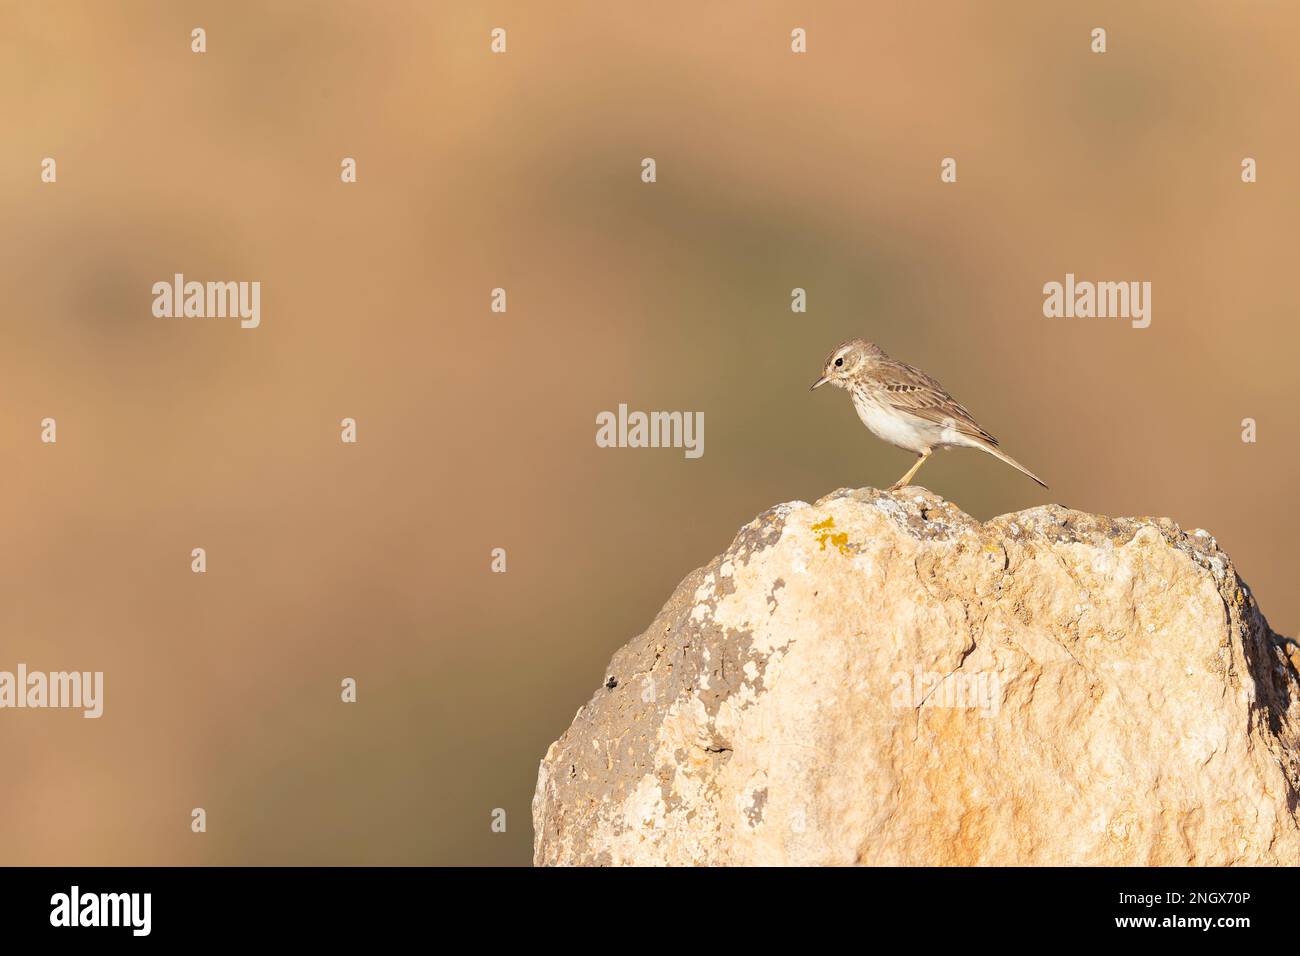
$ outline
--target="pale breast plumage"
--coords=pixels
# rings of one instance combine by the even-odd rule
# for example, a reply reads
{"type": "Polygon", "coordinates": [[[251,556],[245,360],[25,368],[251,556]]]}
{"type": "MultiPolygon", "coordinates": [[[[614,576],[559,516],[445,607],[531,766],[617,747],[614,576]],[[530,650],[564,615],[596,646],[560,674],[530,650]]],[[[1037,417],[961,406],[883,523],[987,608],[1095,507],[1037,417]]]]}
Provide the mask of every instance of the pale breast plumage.
{"type": "Polygon", "coordinates": [[[876,398],[867,390],[853,389],[852,396],[854,407],[863,423],[875,436],[892,445],[918,454],[940,445],[952,444],[953,429],[942,424],[929,421],[900,411],[893,406],[876,398]]]}

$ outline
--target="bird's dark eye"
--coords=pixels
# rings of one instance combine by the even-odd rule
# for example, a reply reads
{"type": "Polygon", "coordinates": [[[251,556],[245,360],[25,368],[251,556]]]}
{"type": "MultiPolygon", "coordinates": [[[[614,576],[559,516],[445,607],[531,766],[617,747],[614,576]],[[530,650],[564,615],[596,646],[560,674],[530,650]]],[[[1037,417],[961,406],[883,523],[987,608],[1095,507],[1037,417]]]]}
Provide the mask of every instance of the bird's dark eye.
{"type": "Polygon", "coordinates": [[[839,367],[843,365],[843,358],[837,358],[834,363],[835,367],[839,367]]]}

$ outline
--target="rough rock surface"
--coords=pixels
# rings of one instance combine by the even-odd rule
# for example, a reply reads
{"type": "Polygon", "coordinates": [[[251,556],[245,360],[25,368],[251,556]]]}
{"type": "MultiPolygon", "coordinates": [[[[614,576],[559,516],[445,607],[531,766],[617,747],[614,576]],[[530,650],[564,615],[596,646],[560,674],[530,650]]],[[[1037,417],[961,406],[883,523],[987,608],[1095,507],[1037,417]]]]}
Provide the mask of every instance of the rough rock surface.
{"type": "Polygon", "coordinates": [[[1106,518],[1048,505],[981,523],[921,487],[895,492],[841,490],[815,503],[782,503],[749,523],[725,552],[684,580],[648,629],[613,655],[606,681],[542,760],[533,807],[536,864],[1069,864],[1204,865],[1300,863],[1300,695],[1295,644],[1272,633],[1230,560],[1206,531],[1183,532],[1169,519],[1106,518]]]}

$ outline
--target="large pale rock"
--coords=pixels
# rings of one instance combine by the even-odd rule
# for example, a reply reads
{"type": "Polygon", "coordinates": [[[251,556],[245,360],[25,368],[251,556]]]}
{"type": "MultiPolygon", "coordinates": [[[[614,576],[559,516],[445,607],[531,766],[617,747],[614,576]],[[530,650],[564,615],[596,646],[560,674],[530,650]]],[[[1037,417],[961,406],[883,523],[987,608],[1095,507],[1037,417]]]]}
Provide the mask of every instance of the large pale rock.
{"type": "Polygon", "coordinates": [[[542,760],[533,808],[537,864],[1300,864],[1300,703],[1293,645],[1272,633],[1230,560],[1205,531],[1183,532],[1168,519],[1109,519],[1050,505],[980,523],[921,487],[894,493],[841,490],[814,504],[780,504],[744,527],[727,551],[685,579],[650,627],[614,655],[604,684],[542,760]]]}

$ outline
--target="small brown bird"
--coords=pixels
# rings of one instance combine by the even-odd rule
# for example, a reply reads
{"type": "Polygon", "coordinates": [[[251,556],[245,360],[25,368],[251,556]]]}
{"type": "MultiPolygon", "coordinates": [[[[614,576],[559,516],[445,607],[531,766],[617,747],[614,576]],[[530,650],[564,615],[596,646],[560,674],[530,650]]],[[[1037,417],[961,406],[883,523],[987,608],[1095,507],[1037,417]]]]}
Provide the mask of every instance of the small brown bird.
{"type": "Polygon", "coordinates": [[[811,386],[813,390],[828,383],[849,391],[859,417],[873,434],[892,445],[916,453],[919,458],[902,478],[890,487],[891,491],[905,487],[936,448],[977,447],[1013,467],[1045,488],[1047,484],[1022,465],[997,448],[998,442],[976,422],[966,408],[954,400],[937,381],[919,369],[890,358],[876,345],[861,339],[854,339],[840,345],[827,357],[821,377],[811,386]]]}

